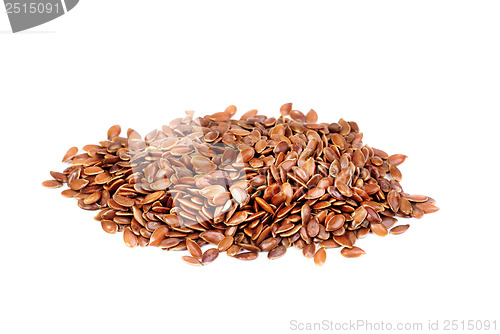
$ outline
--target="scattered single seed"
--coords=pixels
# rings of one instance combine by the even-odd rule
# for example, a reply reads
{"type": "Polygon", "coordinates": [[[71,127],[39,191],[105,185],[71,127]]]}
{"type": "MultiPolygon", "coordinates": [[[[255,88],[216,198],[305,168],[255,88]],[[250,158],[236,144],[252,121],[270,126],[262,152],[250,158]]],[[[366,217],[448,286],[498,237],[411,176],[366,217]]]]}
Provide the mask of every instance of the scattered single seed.
{"type": "Polygon", "coordinates": [[[204,252],[201,259],[203,264],[207,264],[212,262],[217,258],[219,254],[219,250],[216,248],[210,248],[204,252]]]}
{"type": "Polygon", "coordinates": [[[113,234],[117,232],[118,230],[118,225],[114,222],[110,220],[102,220],[101,223],[102,229],[107,233],[113,234]]]}
{"type": "Polygon", "coordinates": [[[341,255],[348,258],[356,258],[366,254],[365,251],[358,247],[355,246],[351,248],[344,247],[341,251],[341,255]]]}
{"type": "Polygon", "coordinates": [[[115,125],[111,127],[110,127],[107,134],[108,140],[110,140],[120,135],[121,131],[121,127],[119,125],[115,125]]]}
{"type": "Polygon", "coordinates": [[[409,229],[410,225],[408,224],[404,224],[406,225],[400,225],[393,227],[390,231],[390,233],[395,235],[404,233],[405,231],[409,229]]]}
{"type": "Polygon", "coordinates": [[[202,266],[202,263],[197,259],[191,256],[182,256],[182,260],[188,264],[195,266],[202,266]]]}
{"type": "Polygon", "coordinates": [[[78,148],[76,147],[71,147],[66,153],[63,158],[62,161],[63,162],[67,162],[73,158],[78,152],[78,148]]]}
{"type": "Polygon", "coordinates": [[[71,189],[66,189],[61,192],[62,197],[63,196],[69,198],[73,197],[78,194],[80,193],[71,189]]]}
{"type": "Polygon", "coordinates": [[[60,182],[55,180],[47,180],[42,183],[42,187],[43,186],[47,188],[58,188],[62,186],[64,184],[60,182]]]}
{"type": "Polygon", "coordinates": [[[322,247],[318,249],[314,256],[314,262],[317,266],[321,266],[325,263],[327,254],[326,253],[325,248],[322,247]]]}
{"type": "Polygon", "coordinates": [[[405,161],[407,157],[406,155],[399,154],[395,154],[388,157],[387,161],[390,165],[397,166],[401,164],[405,161]]]}

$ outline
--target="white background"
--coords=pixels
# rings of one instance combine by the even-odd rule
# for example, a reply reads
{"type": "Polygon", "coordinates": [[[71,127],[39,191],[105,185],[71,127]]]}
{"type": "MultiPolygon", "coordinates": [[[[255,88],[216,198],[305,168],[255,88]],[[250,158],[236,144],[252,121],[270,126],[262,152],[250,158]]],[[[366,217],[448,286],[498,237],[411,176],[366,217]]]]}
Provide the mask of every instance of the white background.
{"type": "Polygon", "coordinates": [[[6,14],[0,13],[1,204],[0,333],[291,333],[290,321],[309,322],[331,321],[420,322],[454,320],[495,319],[499,329],[498,244],[498,113],[500,109],[500,4],[496,1],[188,1],[82,1],[71,12],[54,21],[22,33],[11,34],[6,14]],[[49,171],[66,168],[59,162],[68,148],[103,141],[110,125],[117,124],[144,132],[160,126],[192,108],[200,115],[223,110],[228,104],[236,104],[240,113],[252,109],[277,116],[280,105],[289,101],[302,111],[316,109],[322,122],[336,122],[340,117],[358,122],[367,145],[410,156],[401,167],[405,191],[434,196],[441,211],[410,222],[411,228],[404,234],[382,238],[372,235],[358,242],[368,255],[358,259],[344,259],[336,248],[328,250],[327,263],[321,268],[291,247],[285,257],[272,262],[263,254],[254,262],[241,262],[221,254],[216,262],[203,268],[191,267],[181,261],[182,252],[163,252],[156,248],[128,249],[123,243],[121,234],[107,235],[93,218],[94,213],[80,210],[74,200],[62,198],[59,190],[43,189],[40,182],[50,178],[49,171]]]}

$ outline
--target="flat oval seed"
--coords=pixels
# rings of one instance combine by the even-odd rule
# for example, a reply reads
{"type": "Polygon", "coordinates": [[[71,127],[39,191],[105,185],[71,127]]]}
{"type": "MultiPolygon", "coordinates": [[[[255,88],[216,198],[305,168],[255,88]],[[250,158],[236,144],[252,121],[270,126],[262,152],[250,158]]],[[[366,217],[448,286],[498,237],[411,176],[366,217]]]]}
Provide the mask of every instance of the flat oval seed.
{"type": "Polygon", "coordinates": [[[311,209],[310,207],[307,203],[303,205],[301,209],[301,214],[302,224],[304,225],[308,223],[311,217],[311,209]]]}
{"type": "Polygon", "coordinates": [[[388,193],[387,198],[387,200],[390,207],[393,212],[397,212],[399,210],[400,200],[400,195],[397,191],[393,190],[392,190],[388,193]]]}
{"type": "Polygon", "coordinates": [[[282,245],[280,245],[269,251],[268,256],[268,258],[272,260],[275,259],[276,259],[282,256],[286,253],[286,248],[282,245]]]}
{"type": "Polygon", "coordinates": [[[202,263],[197,259],[191,256],[182,256],[182,260],[188,264],[195,266],[202,266],[202,263]]]}
{"type": "Polygon", "coordinates": [[[397,166],[401,164],[405,161],[407,157],[406,155],[399,154],[395,154],[388,157],[387,161],[390,165],[397,166]]]}
{"type": "Polygon", "coordinates": [[[396,218],[390,217],[383,217],[381,223],[388,229],[392,227],[398,220],[396,218]]]}
{"type": "Polygon", "coordinates": [[[235,115],[237,110],[237,107],[235,105],[231,105],[227,107],[224,112],[225,112],[232,116],[231,117],[235,115]]]}
{"type": "Polygon", "coordinates": [[[318,119],[318,116],[316,112],[312,109],[306,114],[305,119],[306,123],[316,123],[318,119]]]}
{"type": "Polygon", "coordinates": [[[351,127],[349,123],[343,119],[341,118],[338,123],[341,127],[340,134],[344,136],[347,136],[351,131],[351,127]]]}
{"type": "Polygon", "coordinates": [[[165,191],[157,191],[153,193],[147,195],[142,202],[142,204],[148,204],[156,201],[162,197],[165,193],[165,191]]]}
{"type": "Polygon", "coordinates": [[[202,258],[202,262],[204,265],[212,262],[217,258],[219,254],[219,250],[216,248],[210,248],[203,253],[202,258]]]}
{"type": "Polygon", "coordinates": [[[398,181],[398,182],[402,180],[402,175],[400,171],[396,166],[392,165],[391,165],[389,170],[390,172],[390,174],[394,180],[398,181]]]}
{"type": "Polygon", "coordinates": [[[115,201],[117,203],[122,206],[126,207],[130,207],[134,206],[135,202],[134,199],[119,195],[114,195],[113,198],[115,201]]]}
{"type": "Polygon", "coordinates": [[[258,252],[243,252],[245,253],[240,253],[234,256],[236,258],[240,260],[246,260],[244,261],[252,260],[256,259],[258,256],[258,252]]]}
{"type": "Polygon", "coordinates": [[[301,112],[297,110],[291,110],[290,113],[290,117],[294,120],[303,123],[307,120],[306,119],[305,115],[301,112]]]}
{"type": "Polygon", "coordinates": [[[358,247],[355,246],[351,248],[344,247],[341,251],[341,255],[347,258],[356,258],[366,254],[365,251],[358,247]]]}
{"type": "Polygon", "coordinates": [[[422,195],[408,195],[406,198],[411,202],[426,202],[429,198],[428,196],[422,195]]]}
{"type": "Polygon", "coordinates": [[[315,254],[316,250],[315,244],[314,243],[310,243],[303,247],[305,248],[302,249],[303,253],[303,256],[307,258],[313,258],[315,254]]]}
{"type": "Polygon", "coordinates": [[[227,252],[227,255],[233,257],[237,255],[240,252],[241,248],[239,245],[234,245],[234,244],[228,248],[226,252],[227,252]]]}
{"type": "Polygon", "coordinates": [[[165,225],[160,225],[155,229],[150,237],[150,240],[149,245],[152,246],[158,246],[158,245],[162,240],[166,238],[166,234],[169,230],[169,228],[165,225]]]}
{"type": "Polygon", "coordinates": [[[243,189],[239,187],[231,187],[230,190],[232,196],[236,201],[242,205],[246,205],[248,203],[249,199],[249,194],[243,189]]]}
{"type": "Polygon", "coordinates": [[[400,212],[401,212],[406,215],[411,215],[412,211],[412,206],[411,204],[406,198],[402,197],[400,199],[400,212]]]}
{"type": "Polygon", "coordinates": [[[66,175],[62,173],[51,171],[50,173],[53,178],[58,181],[62,183],[66,183],[67,181],[68,180],[66,175]]]}
{"type": "Polygon", "coordinates": [[[356,235],[358,239],[363,238],[370,232],[370,229],[368,228],[362,228],[358,230],[357,231],[356,235]]]}
{"type": "Polygon", "coordinates": [[[83,170],[84,174],[89,175],[96,175],[101,173],[105,171],[102,168],[94,166],[90,166],[92,167],[88,167],[83,170]]]}
{"type": "Polygon", "coordinates": [[[352,161],[355,166],[360,168],[364,166],[365,162],[365,158],[361,150],[356,150],[353,155],[352,161]]]}
{"type": "Polygon", "coordinates": [[[315,188],[313,188],[308,191],[305,196],[306,199],[314,199],[319,198],[325,194],[325,189],[317,187],[315,188]]]}
{"type": "Polygon", "coordinates": [[[219,195],[219,194],[227,192],[226,191],[226,190],[223,186],[219,185],[211,185],[202,189],[199,193],[204,197],[208,199],[212,199],[219,195]]]}
{"type": "Polygon", "coordinates": [[[337,236],[335,235],[334,234],[333,239],[334,241],[341,245],[349,248],[353,247],[353,243],[345,234],[337,236]]]}
{"type": "Polygon", "coordinates": [[[87,204],[92,204],[97,202],[101,197],[101,191],[98,191],[91,194],[84,199],[83,200],[84,203],[87,204]]]}
{"type": "Polygon", "coordinates": [[[269,251],[273,249],[278,245],[279,241],[277,238],[272,237],[265,239],[260,245],[261,251],[269,251]]]}
{"type": "Polygon", "coordinates": [[[233,245],[234,239],[232,236],[226,236],[218,243],[218,247],[219,251],[225,251],[227,250],[233,245]]]}
{"type": "Polygon", "coordinates": [[[47,180],[42,183],[42,187],[43,186],[47,188],[58,188],[62,186],[63,184],[61,182],[54,180],[47,180]]]}
{"type": "Polygon", "coordinates": [[[233,214],[233,215],[230,219],[230,220],[226,222],[226,225],[230,226],[234,226],[238,225],[242,223],[246,220],[248,216],[248,212],[246,211],[240,211],[233,214]]]}
{"type": "Polygon", "coordinates": [[[165,223],[174,228],[176,228],[181,227],[181,223],[178,216],[177,216],[173,214],[166,214],[168,215],[163,215],[163,219],[165,222],[165,223]]]}
{"type": "Polygon", "coordinates": [[[373,233],[379,236],[385,237],[388,233],[388,231],[384,224],[380,223],[370,223],[370,228],[373,233]]]}
{"type": "Polygon", "coordinates": [[[69,186],[71,189],[76,191],[79,190],[83,189],[84,187],[88,185],[89,181],[85,179],[76,179],[70,183],[69,186]]]}
{"type": "Polygon", "coordinates": [[[123,237],[124,241],[127,246],[131,248],[136,247],[138,243],[137,236],[129,229],[131,228],[127,228],[124,230],[123,237]]]}
{"type": "Polygon", "coordinates": [[[191,255],[195,258],[200,259],[202,258],[203,253],[199,245],[194,241],[190,239],[186,239],[186,245],[187,249],[191,255]]]}
{"type": "Polygon", "coordinates": [[[112,179],[112,177],[108,172],[104,172],[104,173],[97,174],[95,178],[95,183],[98,184],[105,184],[112,179]]]}
{"type": "Polygon", "coordinates": [[[206,231],[202,233],[201,232],[200,236],[202,239],[210,243],[215,244],[217,245],[225,236],[221,232],[215,231],[206,231]]]}
{"type": "Polygon", "coordinates": [[[360,206],[353,212],[351,216],[353,221],[352,222],[352,227],[354,228],[358,228],[366,217],[367,217],[368,211],[362,206],[360,206]]]}
{"type": "Polygon", "coordinates": [[[342,227],[345,221],[345,216],[341,215],[335,215],[333,212],[332,214],[334,215],[330,216],[331,215],[327,216],[326,223],[326,231],[334,231],[342,227]]]}
{"type": "Polygon", "coordinates": [[[78,148],[76,147],[71,147],[66,153],[63,158],[62,161],[63,162],[67,162],[73,158],[78,152],[78,148]]]}
{"type": "Polygon", "coordinates": [[[350,197],[353,195],[353,192],[351,188],[344,183],[342,182],[338,182],[337,184],[337,188],[338,190],[343,196],[350,197]]]}
{"type": "Polygon", "coordinates": [[[415,218],[419,219],[423,217],[424,216],[424,212],[420,209],[416,207],[413,207],[412,213],[412,217],[415,218]]]}
{"type": "Polygon", "coordinates": [[[251,148],[243,150],[240,153],[241,158],[244,163],[246,163],[251,160],[254,157],[255,151],[251,148]]]}
{"type": "Polygon", "coordinates": [[[251,251],[259,252],[260,250],[261,249],[257,246],[250,244],[242,243],[237,244],[243,248],[243,249],[251,251]]]}
{"type": "Polygon", "coordinates": [[[310,220],[306,227],[307,235],[308,233],[309,237],[315,237],[318,235],[319,231],[319,224],[317,219],[315,218],[314,218],[310,220]]]}
{"type": "Polygon", "coordinates": [[[401,225],[393,227],[390,231],[391,234],[396,235],[404,233],[405,231],[409,229],[410,225],[408,224],[404,225],[401,225]]]}
{"type": "Polygon", "coordinates": [[[256,197],[255,200],[258,205],[263,209],[268,212],[274,215],[274,211],[270,205],[263,199],[259,197],[256,197]]]}
{"type": "Polygon", "coordinates": [[[423,211],[425,214],[437,212],[439,209],[438,207],[432,204],[425,202],[423,203],[416,203],[416,207],[423,211]]]}
{"type": "Polygon", "coordinates": [[[259,110],[254,109],[249,111],[248,111],[243,114],[240,118],[242,120],[247,120],[248,118],[255,117],[257,115],[258,111],[259,110]]]}
{"type": "Polygon", "coordinates": [[[121,127],[118,125],[114,125],[110,127],[107,133],[108,140],[110,140],[114,138],[119,136],[121,132],[121,127]]]}
{"type": "Polygon", "coordinates": [[[321,247],[316,252],[314,256],[314,262],[317,266],[321,266],[325,263],[327,255],[325,249],[326,248],[321,247]]]}
{"type": "Polygon", "coordinates": [[[171,248],[178,245],[180,243],[180,239],[172,237],[168,238],[166,238],[159,242],[158,245],[159,248],[166,249],[171,248]]]}
{"type": "Polygon", "coordinates": [[[390,156],[384,151],[379,149],[373,148],[372,148],[375,155],[376,156],[384,160],[385,160],[390,156]]]}
{"type": "Polygon", "coordinates": [[[210,116],[211,119],[218,122],[222,122],[227,121],[231,118],[231,114],[228,112],[217,112],[219,113],[215,113],[210,116]]]}
{"type": "Polygon", "coordinates": [[[101,222],[101,226],[103,230],[107,233],[113,234],[117,232],[118,230],[118,225],[114,222],[110,220],[102,220],[101,222]]]}
{"type": "Polygon", "coordinates": [[[280,109],[280,113],[284,116],[288,116],[289,115],[292,108],[292,103],[285,103],[287,104],[283,104],[280,109]]]}
{"type": "Polygon", "coordinates": [[[266,147],[267,145],[267,141],[263,139],[261,139],[255,144],[254,148],[257,153],[262,153],[266,147]]]}
{"type": "Polygon", "coordinates": [[[66,189],[61,192],[61,195],[67,198],[69,198],[73,197],[78,194],[80,193],[71,189],[66,189]]]}
{"type": "Polygon", "coordinates": [[[336,248],[341,246],[336,242],[336,241],[332,239],[327,239],[329,240],[324,240],[319,243],[318,245],[319,247],[330,248],[336,248]]]}

